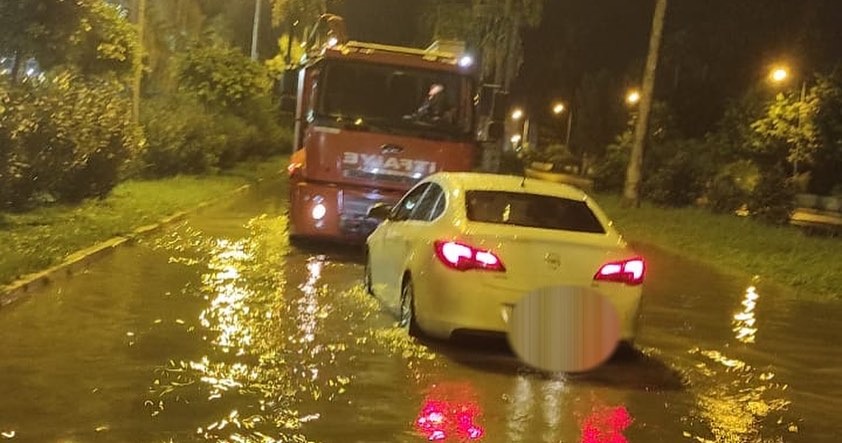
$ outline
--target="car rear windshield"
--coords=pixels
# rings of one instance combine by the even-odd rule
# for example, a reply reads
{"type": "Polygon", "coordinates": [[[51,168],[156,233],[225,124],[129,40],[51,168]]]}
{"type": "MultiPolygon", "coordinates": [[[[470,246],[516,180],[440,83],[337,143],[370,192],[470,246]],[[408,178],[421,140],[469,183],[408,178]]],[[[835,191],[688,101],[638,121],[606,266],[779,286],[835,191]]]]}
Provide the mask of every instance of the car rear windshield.
{"type": "Polygon", "coordinates": [[[591,233],[605,233],[605,229],[585,202],[551,196],[526,193],[495,191],[467,191],[466,196],[466,207],[468,219],[472,221],[547,229],[591,233]]]}

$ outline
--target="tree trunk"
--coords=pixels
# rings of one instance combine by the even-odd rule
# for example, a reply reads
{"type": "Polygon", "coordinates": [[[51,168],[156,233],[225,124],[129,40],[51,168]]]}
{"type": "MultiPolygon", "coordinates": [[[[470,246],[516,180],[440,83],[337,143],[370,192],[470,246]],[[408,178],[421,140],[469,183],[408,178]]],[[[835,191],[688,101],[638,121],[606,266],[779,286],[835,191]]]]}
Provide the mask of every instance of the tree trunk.
{"type": "Polygon", "coordinates": [[[138,32],[138,46],[135,63],[134,70],[132,90],[132,116],[134,124],[139,124],[140,118],[140,92],[142,84],[143,68],[143,56],[145,44],[146,0],[136,0],[136,20],[138,32]]]}
{"type": "Polygon", "coordinates": [[[645,68],[639,113],[636,124],[630,160],[628,167],[622,202],[624,207],[640,207],[640,186],[642,179],[642,168],[644,148],[648,132],[648,123],[653,97],[655,79],[662,33],[664,25],[667,0],[657,0],[653,20],[652,30],[649,45],[649,51],[645,68]]]}
{"type": "Polygon", "coordinates": [[[518,48],[519,38],[519,31],[521,26],[519,13],[514,13],[511,19],[512,26],[511,26],[508,37],[507,59],[507,63],[504,82],[506,90],[510,90],[510,86],[516,76],[518,66],[520,62],[520,48],[518,48]]]}
{"type": "Polygon", "coordinates": [[[21,65],[22,65],[21,60],[21,51],[17,50],[14,53],[14,58],[12,67],[11,72],[11,77],[13,85],[18,82],[19,77],[21,65]]]}

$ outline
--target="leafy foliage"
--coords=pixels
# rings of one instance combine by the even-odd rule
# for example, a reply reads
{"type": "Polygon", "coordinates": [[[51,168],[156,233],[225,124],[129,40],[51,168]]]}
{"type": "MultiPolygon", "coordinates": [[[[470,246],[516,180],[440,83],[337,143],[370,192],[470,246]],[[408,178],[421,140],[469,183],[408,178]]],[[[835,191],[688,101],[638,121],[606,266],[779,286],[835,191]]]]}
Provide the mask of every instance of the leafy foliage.
{"type": "Polygon", "coordinates": [[[86,12],[86,8],[95,0],[74,1],[54,0],[16,0],[0,2],[0,53],[7,55],[16,54],[21,61],[34,56],[42,67],[51,67],[65,61],[72,42],[71,36],[77,32],[79,22],[86,12]]]}
{"type": "Polygon", "coordinates": [[[759,177],[757,184],[750,195],[748,206],[750,215],[766,223],[782,225],[788,223],[795,204],[795,188],[792,182],[782,167],[770,167],[763,170],[759,177]]]}
{"type": "Polygon", "coordinates": [[[678,142],[667,143],[664,151],[671,151],[658,168],[650,172],[645,179],[644,188],[645,196],[655,203],[664,206],[680,207],[692,205],[703,193],[708,174],[708,169],[706,163],[702,158],[707,144],[697,140],[688,139],[678,142]]]}
{"type": "Polygon", "coordinates": [[[716,213],[732,213],[741,208],[746,204],[752,191],[756,186],[760,174],[758,168],[751,161],[741,160],[724,166],[714,177],[708,187],[707,196],[709,208],[716,213]]]}
{"type": "Polygon", "coordinates": [[[818,99],[818,112],[815,117],[815,125],[819,143],[819,147],[814,154],[815,161],[811,170],[811,181],[809,185],[809,190],[814,193],[827,195],[833,193],[833,189],[842,187],[842,133],[842,75],[837,71],[832,75],[819,77],[815,89],[815,94],[818,99]]]}
{"type": "Polygon", "coordinates": [[[86,75],[100,75],[112,73],[127,75],[131,73],[139,50],[140,50],[135,29],[122,15],[115,5],[102,1],[92,1],[88,6],[84,15],[80,20],[79,25],[70,40],[73,44],[70,54],[70,61],[86,75]]]}
{"type": "Polygon", "coordinates": [[[773,163],[782,159],[793,166],[796,172],[799,165],[808,165],[812,163],[815,151],[818,147],[818,139],[814,119],[818,109],[818,97],[812,92],[802,100],[793,93],[789,94],[778,94],[774,102],[768,108],[765,115],[750,125],[756,136],[753,140],[753,148],[758,157],[766,162],[773,163]]]}
{"type": "Polygon", "coordinates": [[[238,50],[220,45],[196,45],[186,52],[181,61],[178,75],[181,90],[194,95],[202,102],[210,106],[215,106],[227,109],[238,109],[258,99],[268,93],[271,84],[264,67],[251,60],[238,50]]]}
{"type": "Polygon", "coordinates": [[[33,199],[42,194],[59,200],[75,202],[88,197],[101,197],[107,194],[118,182],[127,165],[141,148],[141,135],[128,118],[130,106],[119,83],[103,78],[86,78],[73,71],[60,71],[44,82],[28,82],[4,93],[4,112],[0,113],[0,197],[0,206],[10,209],[21,209],[32,203],[33,199]]]}

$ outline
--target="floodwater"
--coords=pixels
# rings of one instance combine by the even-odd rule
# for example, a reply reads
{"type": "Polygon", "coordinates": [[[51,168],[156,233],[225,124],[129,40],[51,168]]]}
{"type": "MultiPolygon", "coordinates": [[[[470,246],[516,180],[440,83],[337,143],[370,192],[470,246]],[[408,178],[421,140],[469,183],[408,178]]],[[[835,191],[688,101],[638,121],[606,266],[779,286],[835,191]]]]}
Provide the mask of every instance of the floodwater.
{"type": "Polygon", "coordinates": [[[179,442],[202,441],[259,442],[414,442],[419,441],[548,442],[833,442],[842,434],[842,307],[837,303],[808,303],[759,279],[734,278],[654,248],[639,247],[651,265],[642,307],[643,323],[636,351],[622,353],[594,372],[578,375],[537,373],[520,364],[503,343],[484,340],[450,343],[412,340],[394,326],[395,318],[361,289],[361,257],[355,250],[318,247],[294,248],[286,240],[285,182],[268,182],[227,204],[217,206],[108,256],[83,273],[57,283],[0,311],[0,442],[179,442]]]}

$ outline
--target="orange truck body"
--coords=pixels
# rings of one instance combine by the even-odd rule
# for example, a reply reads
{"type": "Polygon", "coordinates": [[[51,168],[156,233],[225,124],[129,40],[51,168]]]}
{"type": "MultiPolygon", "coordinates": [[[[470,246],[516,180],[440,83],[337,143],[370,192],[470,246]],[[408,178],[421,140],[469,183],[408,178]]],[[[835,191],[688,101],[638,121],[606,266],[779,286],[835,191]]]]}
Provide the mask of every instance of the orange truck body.
{"type": "Polygon", "coordinates": [[[471,70],[460,65],[457,55],[407,48],[351,42],[325,48],[305,62],[298,72],[297,101],[294,149],[290,162],[290,237],[320,239],[354,243],[363,243],[378,222],[367,217],[368,208],[377,203],[394,204],[405,191],[427,175],[441,171],[467,171],[476,168],[479,155],[476,139],[475,106],[476,87],[471,70]],[[450,113],[446,124],[417,123],[411,115],[425,98],[431,84],[445,85],[450,113]]]}

